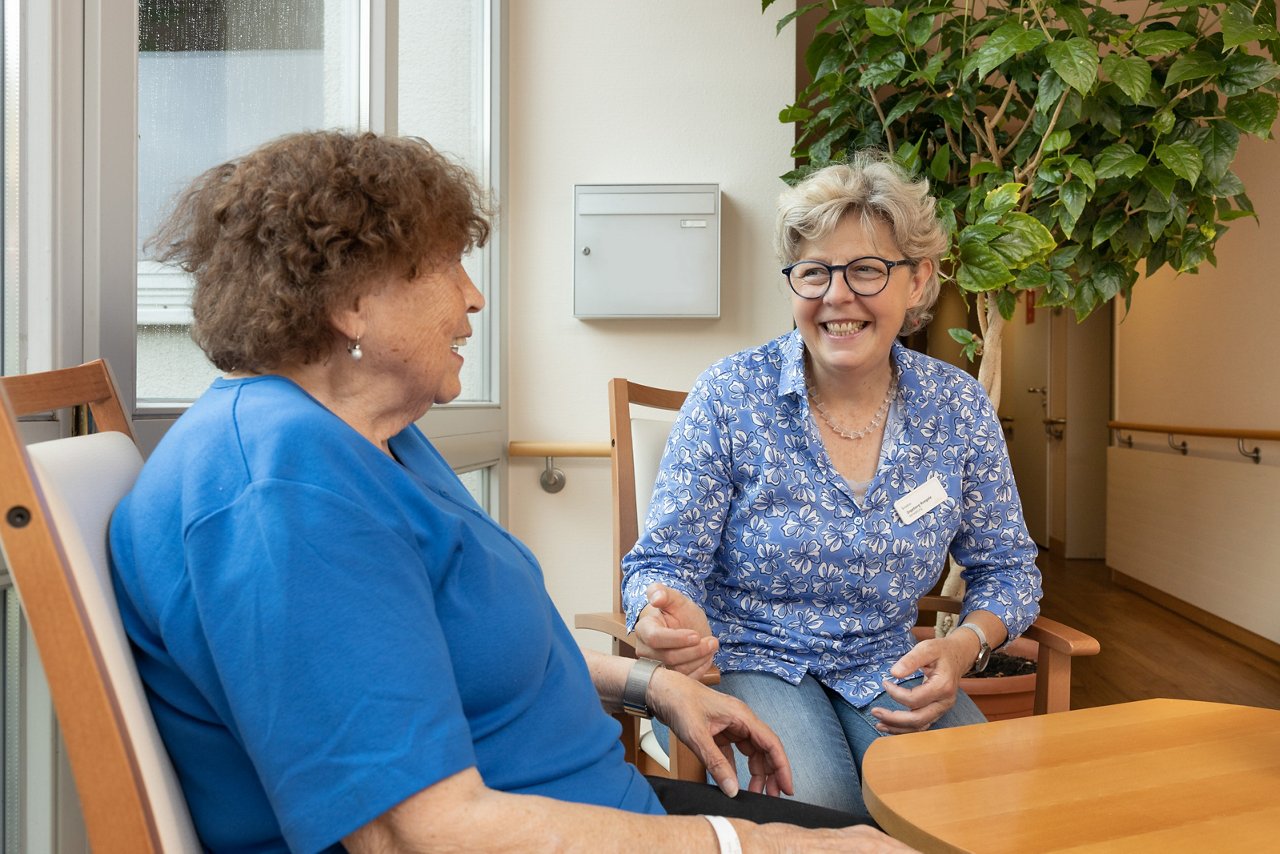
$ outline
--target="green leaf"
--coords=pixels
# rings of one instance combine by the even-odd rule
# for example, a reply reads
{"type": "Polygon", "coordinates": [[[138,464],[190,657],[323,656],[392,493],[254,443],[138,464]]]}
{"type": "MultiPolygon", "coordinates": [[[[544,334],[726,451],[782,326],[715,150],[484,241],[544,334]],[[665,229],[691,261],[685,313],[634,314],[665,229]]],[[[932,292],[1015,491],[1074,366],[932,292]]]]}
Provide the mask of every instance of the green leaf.
{"type": "Polygon", "coordinates": [[[1176,175],[1163,166],[1151,165],[1142,171],[1142,176],[1145,181],[1167,199],[1171,196],[1177,179],[1176,175]]]}
{"type": "Polygon", "coordinates": [[[950,163],[951,151],[949,146],[941,145],[938,148],[930,162],[928,169],[930,176],[936,181],[940,182],[945,180],[950,170],[950,163]]]}
{"type": "Polygon", "coordinates": [[[818,73],[818,69],[833,56],[838,55],[839,50],[828,51],[834,41],[837,48],[843,47],[842,43],[835,39],[835,35],[830,32],[818,32],[805,50],[805,60],[806,68],[815,81],[821,77],[818,73]]]}
{"type": "Polygon", "coordinates": [[[1057,73],[1051,70],[1041,77],[1035,103],[1038,114],[1050,114],[1053,108],[1066,90],[1067,85],[1057,73]]]}
{"type": "Polygon", "coordinates": [[[914,92],[903,97],[897,100],[886,115],[884,121],[885,125],[891,124],[899,118],[915,110],[927,95],[923,92],[914,92]]]}
{"type": "Polygon", "coordinates": [[[1090,315],[1099,302],[1099,296],[1092,284],[1091,278],[1086,278],[1077,283],[1077,288],[1071,303],[1072,308],[1077,318],[1078,322],[1090,315]]]}
{"type": "Polygon", "coordinates": [[[1047,286],[1050,281],[1050,271],[1045,265],[1037,263],[1029,265],[1018,273],[1014,285],[1018,290],[1032,290],[1047,286]]]}
{"type": "Polygon", "coordinates": [[[1186,141],[1178,141],[1171,143],[1158,145],[1155,150],[1156,158],[1172,172],[1188,181],[1188,183],[1194,186],[1203,168],[1203,162],[1199,151],[1195,145],[1186,141]]]}
{"type": "Polygon", "coordinates": [[[1230,124],[1224,121],[1212,121],[1205,130],[1198,141],[1206,178],[1213,182],[1219,181],[1228,171],[1237,151],[1239,143],[1239,132],[1230,124]]]}
{"type": "Polygon", "coordinates": [[[1230,3],[1221,17],[1223,48],[1227,49],[1251,42],[1268,40],[1276,37],[1276,31],[1271,27],[1255,24],[1251,11],[1238,3],[1230,3]]]}
{"type": "Polygon", "coordinates": [[[1175,52],[1194,43],[1196,39],[1194,35],[1176,30],[1156,30],[1136,34],[1131,43],[1135,51],[1144,56],[1156,56],[1175,52]]]}
{"type": "MultiPolygon", "coordinates": [[[[778,22],[776,28],[776,34],[778,34],[793,20],[816,8],[823,6],[823,2],[815,2],[799,6],[795,10],[784,15],[778,22]]],[[[762,1],[762,12],[775,0],[768,0],[765,2],[762,1]]]]}
{"type": "Polygon", "coordinates": [[[1048,152],[1059,151],[1070,143],[1071,139],[1071,134],[1070,130],[1057,130],[1048,135],[1044,141],[1044,150],[1048,152]]]}
{"type": "Polygon", "coordinates": [[[1141,172],[1147,165],[1146,159],[1136,153],[1132,147],[1126,143],[1118,143],[1109,146],[1099,153],[1093,164],[1098,180],[1119,176],[1130,178],[1141,172]]]}
{"type": "Polygon", "coordinates": [[[986,221],[982,221],[966,226],[959,235],[957,241],[958,245],[962,247],[971,243],[980,244],[988,244],[1004,232],[998,221],[999,215],[984,217],[986,221]]]}
{"type": "Polygon", "coordinates": [[[1225,113],[1227,120],[1242,131],[1264,138],[1269,137],[1270,129],[1276,118],[1280,103],[1275,95],[1267,92],[1254,92],[1228,99],[1225,113]]]}
{"type": "Polygon", "coordinates": [[[962,345],[962,353],[969,361],[973,361],[981,353],[982,345],[982,339],[969,330],[962,328],[951,328],[947,331],[953,339],[962,345]]]}
{"type": "Polygon", "coordinates": [[[1176,119],[1171,109],[1163,109],[1156,113],[1150,120],[1150,125],[1161,135],[1167,134],[1173,129],[1176,119]]]}
{"type": "Polygon", "coordinates": [[[1010,268],[1017,268],[1043,259],[1057,245],[1052,233],[1036,219],[1028,214],[1016,212],[1005,215],[1004,221],[1007,231],[990,243],[993,250],[1010,268]]]}
{"type": "Polygon", "coordinates": [[[796,105],[786,107],[780,111],[778,118],[780,123],[790,123],[804,121],[813,116],[813,111],[796,105]]]}
{"type": "Polygon", "coordinates": [[[945,124],[954,131],[960,129],[963,124],[963,108],[958,98],[946,98],[934,104],[934,110],[938,116],[942,118],[945,124]]]}
{"type": "Polygon", "coordinates": [[[1089,37],[1089,23],[1083,12],[1078,8],[1064,3],[1056,6],[1055,11],[1062,20],[1066,22],[1073,35],[1083,38],[1089,37]]]}
{"type": "Polygon", "coordinates": [[[1172,210],[1164,212],[1150,212],[1145,215],[1148,236],[1154,241],[1162,234],[1173,219],[1173,212],[1172,210]]]}
{"type": "Polygon", "coordinates": [[[1237,53],[1228,58],[1225,69],[1218,81],[1219,88],[1229,97],[1239,95],[1255,89],[1273,79],[1280,73],[1280,67],[1261,57],[1237,53]]]}
{"type": "Polygon", "coordinates": [[[894,36],[901,30],[903,14],[900,10],[890,7],[868,6],[865,11],[867,27],[874,33],[883,36],[894,36]]]}
{"type": "Polygon", "coordinates": [[[984,200],[984,209],[989,212],[1003,213],[1010,210],[1018,204],[1020,194],[1025,185],[1018,183],[1005,183],[989,191],[984,200]]]}
{"type": "Polygon", "coordinates": [[[1221,73],[1224,69],[1224,65],[1210,54],[1202,51],[1194,51],[1176,59],[1170,68],[1165,80],[1164,88],[1169,89],[1182,82],[1189,80],[1201,79],[1214,76],[1221,73]]]}
{"type": "Polygon", "coordinates": [[[1050,42],[1045,49],[1045,55],[1051,67],[1069,86],[1082,94],[1087,93],[1092,87],[1096,79],[1099,62],[1096,46],[1092,41],[1081,38],[1073,38],[1063,42],[1050,42]]]}
{"type": "Polygon", "coordinates": [[[1070,222],[1072,226],[1080,217],[1087,201],[1087,192],[1083,182],[1075,178],[1073,178],[1061,186],[1059,193],[1062,204],[1070,216],[1070,222]]]}
{"type": "Polygon", "coordinates": [[[990,247],[981,243],[969,243],[960,248],[960,265],[956,275],[956,282],[964,291],[977,292],[993,290],[1013,280],[1013,276],[1007,267],[990,247]]]}
{"type": "Polygon", "coordinates": [[[1053,270],[1065,270],[1074,265],[1079,254],[1082,248],[1079,244],[1064,244],[1052,253],[1049,260],[1050,266],[1053,270]]]}
{"type": "Polygon", "coordinates": [[[896,52],[881,60],[868,65],[859,80],[859,85],[871,88],[875,88],[893,82],[899,78],[906,64],[906,56],[901,52],[896,52]]]}
{"type": "Polygon", "coordinates": [[[1127,218],[1126,214],[1123,208],[1116,207],[1107,209],[1099,218],[1093,229],[1091,247],[1096,248],[1105,242],[1123,226],[1127,218]]]}
{"type": "Polygon", "coordinates": [[[904,30],[907,42],[914,47],[921,47],[929,41],[932,35],[935,16],[918,14],[910,18],[904,30]]]}
{"type": "Polygon", "coordinates": [[[1044,35],[1037,29],[1024,29],[1019,23],[1008,23],[1001,26],[990,35],[980,48],[969,56],[960,72],[963,79],[976,70],[979,80],[984,79],[991,71],[1016,54],[1031,51],[1044,41],[1044,35]]]}
{"type": "Polygon", "coordinates": [[[902,142],[894,153],[894,160],[909,174],[915,174],[919,172],[922,164],[920,152],[921,139],[915,143],[902,142]]]}
{"type": "Polygon", "coordinates": [[[1012,319],[1017,303],[1018,297],[1016,293],[1006,290],[1000,290],[995,295],[996,305],[1002,317],[1006,320],[1012,319]]]}
{"type": "Polygon", "coordinates": [[[989,161],[980,161],[968,169],[971,176],[979,176],[984,174],[993,173],[1000,171],[1000,167],[989,161]]]}
{"type": "Polygon", "coordinates": [[[1104,74],[1135,104],[1139,103],[1149,88],[1152,80],[1151,66],[1140,57],[1133,56],[1123,57],[1117,54],[1110,54],[1102,59],[1101,67],[1104,74]]]}
{"type": "Polygon", "coordinates": [[[1096,174],[1090,162],[1082,156],[1078,155],[1069,155],[1067,158],[1070,172],[1082,180],[1091,193],[1096,190],[1097,178],[1096,174]]]}

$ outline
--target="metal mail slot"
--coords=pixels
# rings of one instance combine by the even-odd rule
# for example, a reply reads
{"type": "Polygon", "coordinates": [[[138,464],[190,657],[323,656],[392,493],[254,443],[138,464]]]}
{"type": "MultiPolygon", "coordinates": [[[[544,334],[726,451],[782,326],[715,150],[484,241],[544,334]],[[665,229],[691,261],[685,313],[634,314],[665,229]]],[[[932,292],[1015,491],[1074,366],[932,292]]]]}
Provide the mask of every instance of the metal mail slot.
{"type": "Polygon", "coordinates": [[[640,214],[676,214],[688,216],[708,215],[716,213],[716,195],[712,193],[653,193],[640,192],[618,193],[588,193],[580,196],[578,213],[582,216],[640,214]]]}
{"type": "Polygon", "coordinates": [[[657,185],[576,185],[575,190],[574,263],[574,316],[580,318],[719,317],[720,192],[717,184],[657,185]]]}

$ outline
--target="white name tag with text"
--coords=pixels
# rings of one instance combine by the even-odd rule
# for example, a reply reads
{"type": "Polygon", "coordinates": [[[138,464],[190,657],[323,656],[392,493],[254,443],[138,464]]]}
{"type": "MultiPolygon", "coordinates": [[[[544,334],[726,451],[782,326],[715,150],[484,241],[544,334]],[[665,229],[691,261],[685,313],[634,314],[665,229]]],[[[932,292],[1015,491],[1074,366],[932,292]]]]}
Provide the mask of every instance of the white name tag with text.
{"type": "Polygon", "coordinates": [[[942,484],[938,479],[931,475],[924,483],[893,503],[895,510],[902,523],[910,524],[946,500],[947,495],[942,484]]]}

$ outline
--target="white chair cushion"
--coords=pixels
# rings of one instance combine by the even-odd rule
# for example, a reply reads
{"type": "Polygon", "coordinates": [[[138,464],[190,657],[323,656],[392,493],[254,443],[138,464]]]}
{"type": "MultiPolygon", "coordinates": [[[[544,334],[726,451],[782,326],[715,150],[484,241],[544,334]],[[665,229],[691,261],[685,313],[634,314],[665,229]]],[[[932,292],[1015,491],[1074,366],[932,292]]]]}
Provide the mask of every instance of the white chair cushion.
{"type": "Polygon", "coordinates": [[[108,524],[115,507],[132,486],[143,464],[134,442],[117,431],[32,444],[27,449],[79,590],[80,596],[121,708],[156,818],[163,849],[167,852],[201,851],[180,785],[152,717],[119,614],[111,582],[108,555],[108,524]]]}

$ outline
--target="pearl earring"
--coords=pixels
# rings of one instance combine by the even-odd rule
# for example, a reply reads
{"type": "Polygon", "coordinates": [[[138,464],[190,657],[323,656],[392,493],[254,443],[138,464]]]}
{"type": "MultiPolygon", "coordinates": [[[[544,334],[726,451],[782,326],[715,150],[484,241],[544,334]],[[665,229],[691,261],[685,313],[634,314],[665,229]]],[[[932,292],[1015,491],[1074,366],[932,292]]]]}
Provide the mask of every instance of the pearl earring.
{"type": "Polygon", "coordinates": [[[363,353],[361,347],[359,338],[357,338],[350,342],[347,349],[353,361],[358,362],[363,358],[363,353]]]}

